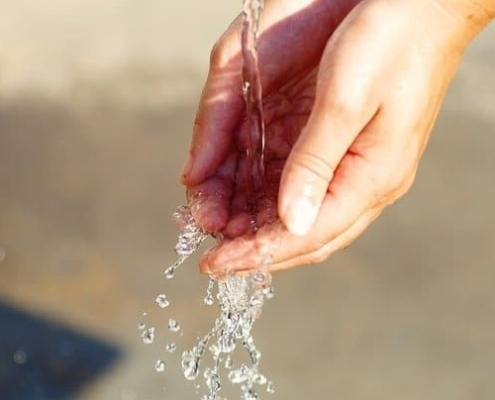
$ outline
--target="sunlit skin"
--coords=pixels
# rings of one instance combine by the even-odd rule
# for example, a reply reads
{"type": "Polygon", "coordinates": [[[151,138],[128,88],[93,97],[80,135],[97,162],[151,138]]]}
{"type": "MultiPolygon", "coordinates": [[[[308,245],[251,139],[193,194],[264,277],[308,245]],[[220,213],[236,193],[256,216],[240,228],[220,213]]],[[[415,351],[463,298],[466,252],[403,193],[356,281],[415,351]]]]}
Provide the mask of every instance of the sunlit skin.
{"type": "Polygon", "coordinates": [[[246,126],[241,88],[240,19],[235,20],[213,49],[209,74],[198,109],[190,153],[181,177],[190,199],[202,198],[192,209],[197,222],[209,232],[223,234],[222,243],[201,257],[201,270],[207,273],[221,273],[227,270],[238,271],[257,267],[269,258],[272,271],[323,261],[336,251],[347,246],[364,231],[383,210],[407,192],[413,182],[416,170],[446,92],[467,45],[495,16],[495,0],[365,0],[361,1],[329,0],[266,0],[259,41],[259,52],[266,128],[265,172],[259,196],[247,198],[249,174],[246,170],[246,126]],[[250,214],[253,209],[257,212],[254,223],[250,214]],[[273,222],[278,215],[280,222],[273,222]]]}

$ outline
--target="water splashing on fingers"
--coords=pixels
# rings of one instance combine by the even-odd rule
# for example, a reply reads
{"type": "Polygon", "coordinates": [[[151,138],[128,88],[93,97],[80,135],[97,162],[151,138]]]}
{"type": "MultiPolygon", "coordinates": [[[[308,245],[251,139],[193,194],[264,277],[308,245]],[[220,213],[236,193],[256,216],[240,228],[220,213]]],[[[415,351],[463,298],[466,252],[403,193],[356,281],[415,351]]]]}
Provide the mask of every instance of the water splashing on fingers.
{"type": "MultiPolygon", "coordinates": [[[[261,354],[256,346],[252,333],[253,324],[260,317],[265,300],[273,298],[274,294],[269,269],[271,257],[268,253],[254,272],[245,274],[228,274],[224,276],[210,279],[203,302],[208,306],[217,305],[221,313],[215,321],[211,330],[201,338],[193,348],[183,352],[181,360],[182,372],[187,380],[195,381],[202,375],[207,392],[200,400],[219,400],[224,378],[241,388],[241,400],[256,400],[261,398],[258,392],[262,388],[268,393],[274,393],[274,384],[259,371],[261,354]],[[238,352],[243,352],[245,361],[237,364],[233,356],[238,352]]],[[[244,156],[246,162],[248,211],[251,216],[253,232],[257,230],[259,224],[256,217],[261,196],[267,196],[263,191],[265,172],[264,150],[265,146],[265,131],[262,102],[262,89],[258,63],[257,40],[263,0],[243,0],[242,54],[243,60],[242,72],[247,132],[247,142],[244,156]]],[[[189,206],[180,206],[174,214],[174,219],[179,226],[180,232],[175,250],[178,256],[177,261],[164,272],[164,277],[172,280],[178,267],[184,263],[188,257],[194,253],[209,235],[196,225],[189,206]]],[[[160,308],[167,308],[171,300],[161,293],[155,300],[160,308]]],[[[168,326],[170,332],[178,332],[181,328],[176,319],[169,319],[168,326]]],[[[158,360],[156,366],[157,371],[165,370],[165,360],[158,360]]],[[[177,347],[174,342],[166,345],[166,352],[173,353],[177,347]]],[[[143,340],[149,341],[149,335],[143,332],[143,340]]]]}

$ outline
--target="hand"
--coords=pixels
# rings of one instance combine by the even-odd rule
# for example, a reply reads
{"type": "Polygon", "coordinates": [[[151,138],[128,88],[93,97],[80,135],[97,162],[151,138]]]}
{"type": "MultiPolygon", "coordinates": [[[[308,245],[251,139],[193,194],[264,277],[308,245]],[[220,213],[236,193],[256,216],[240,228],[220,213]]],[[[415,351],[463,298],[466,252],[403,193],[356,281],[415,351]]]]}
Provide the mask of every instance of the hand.
{"type": "Polygon", "coordinates": [[[211,273],[254,268],[269,260],[273,270],[322,261],[335,251],[349,245],[381,212],[409,189],[444,96],[466,45],[479,24],[468,24],[436,0],[412,1],[365,0],[357,6],[347,1],[275,1],[267,2],[259,44],[266,125],[266,174],[261,184],[266,195],[255,199],[256,219],[252,225],[246,190],[248,175],[244,153],[246,137],[241,91],[239,21],[235,22],[222,38],[213,53],[210,72],[199,107],[190,158],[183,175],[198,223],[211,232],[221,232],[227,237],[221,244],[203,256],[201,263],[202,271],[211,273]],[[284,225],[274,222],[277,212],[284,225]],[[262,226],[254,234],[252,226],[262,226]]]}

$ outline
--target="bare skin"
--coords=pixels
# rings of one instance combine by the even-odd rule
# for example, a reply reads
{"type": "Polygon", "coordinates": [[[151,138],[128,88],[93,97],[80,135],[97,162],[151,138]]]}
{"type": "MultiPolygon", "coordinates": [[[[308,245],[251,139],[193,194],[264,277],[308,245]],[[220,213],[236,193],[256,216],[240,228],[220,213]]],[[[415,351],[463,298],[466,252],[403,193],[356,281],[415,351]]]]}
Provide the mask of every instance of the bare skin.
{"type": "Polygon", "coordinates": [[[241,89],[240,20],[236,20],[218,42],[212,54],[210,73],[200,102],[190,154],[182,175],[190,199],[202,198],[194,203],[193,212],[198,223],[211,233],[222,233],[225,237],[221,244],[208,252],[201,259],[201,271],[212,274],[256,268],[269,257],[272,271],[320,262],[334,252],[347,246],[364,231],[383,210],[407,192],[413,182],[416,170],[446,92],[468,43],[495,15],[495,0],[365,0],[361,1],[329,0],[266,0],[259,45],[266,126],[266,173],[261,183],[263,196],[247,199],[249,175],[246,169],[246,130],[241,89]],[[257,213],[254,226],[249,213],[254,209],[257,213]]]}

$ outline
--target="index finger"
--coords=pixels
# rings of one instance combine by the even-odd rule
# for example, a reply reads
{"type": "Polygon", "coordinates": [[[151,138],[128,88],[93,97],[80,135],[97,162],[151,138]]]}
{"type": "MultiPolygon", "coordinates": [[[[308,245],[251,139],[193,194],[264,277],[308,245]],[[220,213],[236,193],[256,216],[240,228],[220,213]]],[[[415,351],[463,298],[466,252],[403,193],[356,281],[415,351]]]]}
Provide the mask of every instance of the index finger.
{"type": "Polygon", "coordinates": [[[239,56],[240,42],[239,29],[235,28],[229,35],[235,37],[224,41],[222,45],[217,45],[212,52],[208,77],[203,90],[194,122],[192,142],[186,162],[181,175],[181,182],[189,187],[199,184],[215,171],[227,155],[233,140],[233,132],[240,120],[244,105],[242,93],[241,61],[239,56]]]}

